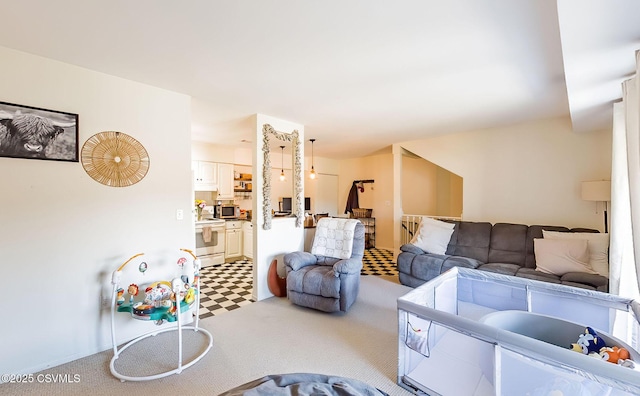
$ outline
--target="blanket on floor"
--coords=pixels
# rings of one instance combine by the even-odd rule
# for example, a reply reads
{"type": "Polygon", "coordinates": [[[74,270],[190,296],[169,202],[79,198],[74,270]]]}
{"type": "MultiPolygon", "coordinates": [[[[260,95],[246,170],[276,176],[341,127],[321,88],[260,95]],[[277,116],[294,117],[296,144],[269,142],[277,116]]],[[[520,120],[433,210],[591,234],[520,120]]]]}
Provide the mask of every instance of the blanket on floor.
{"type": "Polygon", "coordinates": [[[294,373],[290,374],[269,375],[247,383],[221,394],[220,396],[227,396],[274,395],[279,396],[294,395],[298,396],[317,395],[378,396],[388,396],[387,394],[363,382],[350,378],[308,373],[294,373]]]}

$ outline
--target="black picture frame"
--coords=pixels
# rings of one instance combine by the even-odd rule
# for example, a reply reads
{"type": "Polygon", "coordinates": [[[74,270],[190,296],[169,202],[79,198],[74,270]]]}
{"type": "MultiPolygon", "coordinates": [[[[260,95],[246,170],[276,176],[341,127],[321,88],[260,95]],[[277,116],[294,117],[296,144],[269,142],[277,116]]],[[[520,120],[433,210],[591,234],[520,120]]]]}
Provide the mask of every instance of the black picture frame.
{"type": "Polygon", "coordinates": [[[79,150],[78,139],[79,135],[78,114],[4,102],[0,102],[0,157],[79,162],[79,150]]]}

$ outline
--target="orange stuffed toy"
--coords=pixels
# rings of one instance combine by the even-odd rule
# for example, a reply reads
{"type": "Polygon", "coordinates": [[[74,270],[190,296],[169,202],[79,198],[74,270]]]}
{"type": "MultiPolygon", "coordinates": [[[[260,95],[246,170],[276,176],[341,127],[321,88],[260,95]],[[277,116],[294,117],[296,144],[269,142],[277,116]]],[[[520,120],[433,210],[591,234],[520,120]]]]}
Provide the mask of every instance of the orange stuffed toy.
{"type": "Polygon", "coordinates": [[[630,358],[629,352],[624,348],[620,348],[615,346],[613,347],[605,347],[601,348],[599,353],[602,359],[611,363],[618,364],[620,360],[625,360],[630,358]]]}

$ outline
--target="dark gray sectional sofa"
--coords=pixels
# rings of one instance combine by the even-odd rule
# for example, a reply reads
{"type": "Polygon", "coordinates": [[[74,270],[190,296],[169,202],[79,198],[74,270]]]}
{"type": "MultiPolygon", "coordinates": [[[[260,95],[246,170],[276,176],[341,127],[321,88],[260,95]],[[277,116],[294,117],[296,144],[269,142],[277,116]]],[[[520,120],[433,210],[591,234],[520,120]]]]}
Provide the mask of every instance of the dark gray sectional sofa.
{"type": "Polygon", "coordinates": [[[577,272],[569,272],[562,276],[536,271],[533,238],[543,238],[542,230],[566,232],[598,232],[597,230],[581,228],[571,229],[564,227],[497,223],[493,225],[487,222],[447,221],[456,224],[445,255],[427,253],[413,244],[402,245],[397,261],[400,283],[412,287],[418,286],[453,267],[458,266],[525,278],[601,291],[608,292],[608,278],[601,275],[577,272]]]}

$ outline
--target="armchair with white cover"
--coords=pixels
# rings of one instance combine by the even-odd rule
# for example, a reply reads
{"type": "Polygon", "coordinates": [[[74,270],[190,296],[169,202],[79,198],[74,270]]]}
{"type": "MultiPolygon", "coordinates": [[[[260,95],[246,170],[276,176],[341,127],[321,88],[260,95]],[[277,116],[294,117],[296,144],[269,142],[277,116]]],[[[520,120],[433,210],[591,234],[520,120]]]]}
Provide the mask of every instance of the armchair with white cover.
{"type": "Polygon", "coordinates": [[[286,268],[287,278],[287,295],[290,301],[298,305],[328,312],[347,312],[355,301],[359,292],[360,278],[365,242],[365,230],[363,224],[356,219],[336,218],[325,217],[318,221],[311,252],[298,251],[286,254],[283,259],[286,268]]]}

